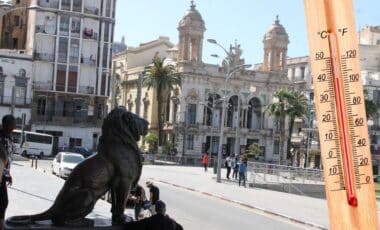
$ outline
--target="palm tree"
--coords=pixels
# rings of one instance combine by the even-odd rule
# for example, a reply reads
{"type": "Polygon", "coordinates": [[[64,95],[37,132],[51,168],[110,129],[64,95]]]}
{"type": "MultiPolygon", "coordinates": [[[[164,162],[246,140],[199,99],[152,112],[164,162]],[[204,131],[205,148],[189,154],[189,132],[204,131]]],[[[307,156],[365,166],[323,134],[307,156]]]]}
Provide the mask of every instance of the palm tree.
{"type": "Polygon", "coordinates": [[[156,90],[157,110],[157,125],[158,141],[158,145],[161,146],[163,142],[162,127],[162,113],[163,103],[166,98],[164,94],[168,92],[168,90],[173,90],[177,86],[181,86],[181,80],[179,75],[174,66],[169,64],[165,65],[165,58],[162,59],[156,54],[153,59],[153,63],[145,68],[144,73],[143,83],[148,89],[152,88],[156,90]]]}
{"type": "Polygon", "coordinates": [[[284,145],[286,136],[285,131],[285,125],[286,117],[289,116],[290,120],[289,132],[288,143],[286,152],[288,157],[290,156],[290,149],[292,129],[293,129],[295,118],[305,116],[307,110],[306,99],[302,93],[294,91],[290,91],[286,89],[281,89],[276,92],[273,96],[279,100],[274,102],[267,107],[266,111],[269,115],[274,117],[279,120],[280,124],[280,163],[281,164],[284,157],[284,145]]]}
{"type": "Polygon", "coordinates": [[[283,146],[284,148],[285,134],[285,121],[287,113],[288,106],[288,102],[287,98],[290,98],[291,96],[290,92],[286,89],[282,89],[276,92],[275,92],[273,96],[278,99],[276,100],[278,101],[271,103],[273,104],[269,104],[265,111],[267,112],[269,116],[272,116],[279,120],[280,126],[280,138],[279,157],[279,164],[282,164],[283,157],[284,151],[283,146]]]}
{"type": "Polygon", "coordinates": [[[294,91],[290,91],[290,96],[292,97],[288,98],[289,106],[287,112],[288,117],[289,116],[290,120],[288,137],[287,146],[287,158],[291,157],[290,148],[291,150],[291,139],[294,123],[296,118],[303,118],[306,116],[307,112],[307,100],[304,94],[300,92],[294,91]]]}

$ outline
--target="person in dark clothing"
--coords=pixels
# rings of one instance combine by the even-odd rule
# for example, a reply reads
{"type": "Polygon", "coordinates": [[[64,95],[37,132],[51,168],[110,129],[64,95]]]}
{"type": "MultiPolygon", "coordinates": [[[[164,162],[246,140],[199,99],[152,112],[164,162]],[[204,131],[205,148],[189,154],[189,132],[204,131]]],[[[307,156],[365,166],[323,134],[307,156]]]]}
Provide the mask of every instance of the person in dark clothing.
{"type": "Polygon", "coordinates": [[[238,176],[239,164],[239,162],[237,155],[233,161],[234,162],[233,165],[233,176],[232,174],[233,179],[237,180],[238,176]]]}
{"type": "Polygon", "coordinates": [[[2,166],[0,169],[2,171],[0,190],[0,230],[4,230],[4,222],[5,214],[8,204],[8,200],[7,185],[12,185],[12,178],[10,174],[10,168],[12,157],[13,151],[13,147],[11,135],[12,131],[16,128],[16,122],[15,118],[11,115],[5,115],[2,119],[2,128],[0,131],[0,146],[2,166]]]}
{"type": "Polygon", "coordinates": [[[145,192],[144,188],[140,185],[138,184],[136,187],[136,191],[134,196],[131,198],[134,200],[135,204],[134,208],[135,214],[135,220],[137,220],[139,219],[139,215],[143,206],[143,202],[145,199],[145,192]]]}
{"type": "Polygon", "coordinates": [[[241,161],[239,163],[239,187],[241,183],[241,181],[243,181],[243,185],[245,188],[246,184],[246,179],[245,175],[247,170],[247,166],[243,159],[241,159],[241,161]]]}
{"type": "Polygon", "coordinates": [[[156,202],[160,199],[159,194],[159,188],[152,183],[151,181],[147,181],[146,184],[149,189],[150,193],[150,195],[149,199],[151,203],[152,204],[150,209],[152,213],[152,214],[156,214],[155,209],[156,202]]]}
{"type": "Polygon", "coordinates": [[[155,206],[156,210],[155,210],[157,214],[139,221],[131,222],[130,222],[125,225],[126,229],[126,230],[130,229],[147,230],[183,230],[183,227],[174,220],[169,217],[166,213],[166,206],[164,202],[160,200],[157,200],[155,206]]]}
{"type": "Polygon", "coordinates": [[[225,161],[225,166],[227,170],[226,177],[228,179],[230,179],[231,167],[231,158],[232,157],[228,156],[225,161]]]}

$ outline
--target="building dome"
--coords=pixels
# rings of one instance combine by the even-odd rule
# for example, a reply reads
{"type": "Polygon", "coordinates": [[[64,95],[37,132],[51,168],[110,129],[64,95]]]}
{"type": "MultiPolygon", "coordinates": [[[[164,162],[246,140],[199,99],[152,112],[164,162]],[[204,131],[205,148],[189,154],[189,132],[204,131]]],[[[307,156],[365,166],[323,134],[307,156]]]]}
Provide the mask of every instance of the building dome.
{"type": "Polygon", "coordinates": [[[277,16],[275,21],[266,33],[265,32],[264,40],[270,40],[272,39],[288,41],[289,40],[288,35],[285,29],[280,23],[278,16],[277,16]]]}
{"type": "Polygon", "coordinates": [[[197,28],[204,31],[205,29],[205,24],[203,19],[201,15],[197,9],[196,9],[193,1],[191,1],[191,6],[190,8],[185,14],[182,18],[179,23],[179,28],[185,28],[183,27],[192,28],[197,28]]]}

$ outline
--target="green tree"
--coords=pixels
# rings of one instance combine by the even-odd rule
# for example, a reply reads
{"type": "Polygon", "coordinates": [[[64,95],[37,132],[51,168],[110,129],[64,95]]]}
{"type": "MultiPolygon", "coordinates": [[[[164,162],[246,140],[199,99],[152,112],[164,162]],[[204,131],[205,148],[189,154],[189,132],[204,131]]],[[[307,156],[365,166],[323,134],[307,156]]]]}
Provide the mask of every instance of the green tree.
{"type": "Polygon", "coordinates": [[[289,116],[290,120],[289,131],[288,144],[286,152],[288,157],[290,152],[290,141],[292,131],[294,124],[294,122],[297,117],[301,117],[305,116],[307,109],[306,98],[301,92],[291,91],[287,89],[281,89],[275,93],[273,96],[278,100],[268,105],[265,111],[269,114],[267,115],[274,117],[279,120],[280,126],[280,158],[280,164],[284,163],[283,162],[285,150],[284,152],[284,145],[286,137],[285,128],[286,117],[289,116]]]}
{"type": "Polygon", "coordinates": [[[173,90],[177,86],[181,86],[181,80],[180,76],[173,65],[165,64],[165,58],[162,59],[156,54],[153,59],[153,63],[145,68],[143,82],[144,86],[148,87],[149,91],[152,87],[156,91],[157,111],[156,116],[157,114],[157,125],[158,141],[158,145],[161,146],[163,142],[163,133],[162,129],[163,123],[162,119],[163,115],[163,109],[162,111],[164,101],[167,97],[164,96],[170,91],[168,90],[173,90]]]}
{"type": "Polygon", "coordinates": [[[376,117],[374,116],[377,115],[377,107],[375,103],[371,100],[367,99],[365,99],[365,106],[367,119],[370,118],[376,117]]]}
{"type": "Polygon", "coordinates": [[[257,143],[255,143],[251,144],[248,148],[248,157],[253,157],[257,158],[262,154],[263,150],[257,143]]]}
{"type": "Polygon", "coordinates": [[[170,155],[172,151],[175,147],[174,143],[173,143],[169,141],[164,141],[163,145],[162,152],[164,155],[170,155]]]}
{"type": "Polygon", "coordinates": [[[144,137],[144,143],[145,141],[148,145],[148,150],[149,152],[153,152],[154,149],[155,151],[156,142],[157,144],[158,139],[157,135],[152,133],[150,133],[144,137]]]}

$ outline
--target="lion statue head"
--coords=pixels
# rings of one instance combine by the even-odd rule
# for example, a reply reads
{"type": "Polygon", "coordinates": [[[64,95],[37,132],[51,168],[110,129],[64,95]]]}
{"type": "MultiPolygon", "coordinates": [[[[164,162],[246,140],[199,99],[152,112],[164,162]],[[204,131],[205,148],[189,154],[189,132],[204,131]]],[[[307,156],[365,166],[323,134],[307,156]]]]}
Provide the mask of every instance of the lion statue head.
{"type": "Polygon", "coordinates": [[[149,123],[145,119],[141,118],[137,115],[130,112],[124,107],[120,106],[112,110],[104,120],[102,127],[102,136],[107,139],[114,139],[114,141],[120,141],[123,143],[127,144],[131,142],[131,138],[135,142],[140,140],[140,136],[145,136],[148,131],[148,127],[149,123]]]}

